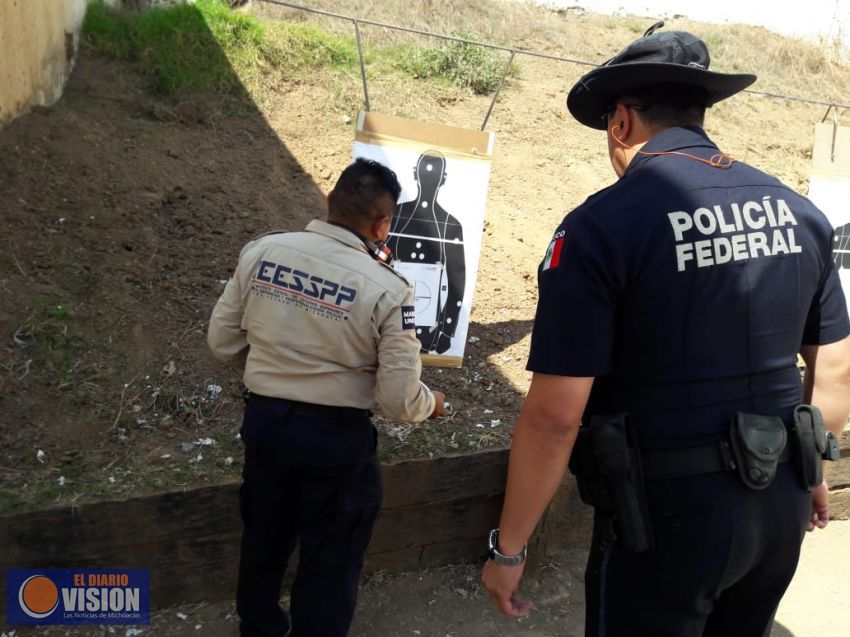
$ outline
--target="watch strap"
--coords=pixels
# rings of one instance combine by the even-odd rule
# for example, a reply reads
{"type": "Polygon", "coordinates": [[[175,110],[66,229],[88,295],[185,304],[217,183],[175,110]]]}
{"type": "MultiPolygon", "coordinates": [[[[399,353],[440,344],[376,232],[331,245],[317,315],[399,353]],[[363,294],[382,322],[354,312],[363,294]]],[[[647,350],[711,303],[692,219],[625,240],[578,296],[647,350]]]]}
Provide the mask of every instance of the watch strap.
{"type": "Polygon", "coordinates": [[[509,555],[499,552],[498,545],[499,529],[497,528],[490,532],[488,540],[488,555],[489,559],[501,565],[508,566],[516,566],[524,562],[527,554],[527,544],[524,544],[522,551],[518,554],[514,555],[509,555]]]}

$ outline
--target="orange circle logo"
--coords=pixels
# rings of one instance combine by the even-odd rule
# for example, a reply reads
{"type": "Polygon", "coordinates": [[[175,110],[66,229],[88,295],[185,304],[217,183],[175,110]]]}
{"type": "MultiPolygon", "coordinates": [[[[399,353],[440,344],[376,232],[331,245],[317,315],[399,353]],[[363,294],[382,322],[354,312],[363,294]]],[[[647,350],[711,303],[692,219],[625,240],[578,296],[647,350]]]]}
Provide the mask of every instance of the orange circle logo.
{"type": "Polygon", "coordinates": [[[19,590],[19,603],[22,610],[31,617],[38,619],[46,617],[52,613],[58,605],[59,599],[58,590],[54,582],[44,575],[35,575],[26,579],[22,584],[19,590]]]}

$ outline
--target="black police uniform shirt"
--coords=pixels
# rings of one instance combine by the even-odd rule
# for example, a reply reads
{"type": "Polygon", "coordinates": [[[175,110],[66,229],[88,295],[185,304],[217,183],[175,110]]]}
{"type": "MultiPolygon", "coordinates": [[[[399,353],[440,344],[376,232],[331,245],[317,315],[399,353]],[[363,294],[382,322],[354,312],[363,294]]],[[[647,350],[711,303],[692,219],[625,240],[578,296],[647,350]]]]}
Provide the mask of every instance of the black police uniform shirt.
{"type": "MultiPolygon", "coordinates": [[[[539,300],[527,369],[547,374],[596,378],[584,417],[626,411],[631,414],[644,448],[678,448],[720,439],[736,411],[791,417],[794,407],[802,401],[802,387],[796,364],[801,345],[834,343],[850,333],[846,304],[832,258],[833,229],[823,214],[810,202],[769,175],[738,161],[725,170],[678,155],[638,155],[618,182],[592,196],[566,217],[553,237],[539,271],[539,300]]],[[[645,152],[682,151],[707,159],[719,151],[700,128],[683,127],[665,130],[642,147],[645,152]]]]}

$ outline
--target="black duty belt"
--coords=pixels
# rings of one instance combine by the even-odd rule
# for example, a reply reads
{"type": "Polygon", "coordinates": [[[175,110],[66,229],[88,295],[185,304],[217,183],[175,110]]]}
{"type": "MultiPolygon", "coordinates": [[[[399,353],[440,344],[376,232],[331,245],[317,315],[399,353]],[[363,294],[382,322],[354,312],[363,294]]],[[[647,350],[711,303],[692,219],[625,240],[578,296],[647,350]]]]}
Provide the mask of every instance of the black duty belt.
{"type": "Polygon", "coordinates": [[[271,405],[286,403],[290,405],[291,413],[312,416],[327,418],[340,418],[349,417],[353,415],[370,415],[370,411],[364,409],[340,406],[323,405],[287,399],[263,396],[249,391],[245,393],[245,401],[260,405],[264,404],[271,405]]]}
{"type": "MultiPolygon", "coordinates": [[[[720,441],[702,446],[678,449],[660,450],[645,450],[641,451],[644,480],[657,480],[691,476],[726,471],[737,471],[737,463],[733,454],[730,443],[726,441],[720,441]]],[[[788,441],[779,458],[780,463],[789,461],[792,457],[791,441],[788,441]]]]}

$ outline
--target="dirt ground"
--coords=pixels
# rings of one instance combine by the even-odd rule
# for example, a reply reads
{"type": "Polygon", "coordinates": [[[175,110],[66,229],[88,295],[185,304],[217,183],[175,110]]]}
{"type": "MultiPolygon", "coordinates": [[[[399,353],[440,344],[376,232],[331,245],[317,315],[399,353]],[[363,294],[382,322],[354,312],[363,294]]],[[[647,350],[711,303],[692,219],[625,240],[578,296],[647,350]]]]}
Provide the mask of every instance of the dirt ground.
{"type": "MultiPolygon", "coordinates": [[[[197,97],[174,100],[149,94],[130,67],[82,55],[60,103],[23,116],[0,129],[0,335],[0,514],[42,506],[127,496],[236,479],[240,469],[238,371],[216,364],[205,348],[205,329],[209,313],[246,239],[267,229],[300,229],[310,219],[324,214],[323,197],[350,158],[354,122],[362,100],[358,76],[342,71],[321,72],[297,81],[269,80],[261,92],[221,98],[197,97]]],[[[378,418],[383,459],[422,457],[506,445],[530,377],[524,369],[536,299],[535,271],[555,227],[566,212],[613,179],[601,134],[577,125],[564,110],[564,92],[587,67],[519,56],[520,75],[504,89],[487,128],[497,135],[483,246],[464,367],[457,370],[427,369],[423,378],[433,387],[446,390],[455,408],[454,416],[414,427],[378,418]]],[[[806,191],[814,124],[822,118],[824,108],[742,94],[711,109],[706,129],[726,152],[772,171],[794,187],[806,191]],[[766,140],[760,121],[783,133],[766,140]]],[[[447,85],[418,81],[377,70],[369,81],[373,110],[478,128],[490,100],[447,85]]],[[[579,32],[590,41],[597,36],[613,44],[633,40],[635,31],[621,24],[584,22],[579,32]]],[[[550,31],[528,34],[522,45],[553,49],[558,25],[572,25],[570,16],[552,14],[550,31]]]]}
{"type": "MultiPolygon", "coordinates": [[[[522,595],[536,603],[536,610],[525,620],[513,621],[498,616],[478,582],[480,565],[468,564],[397,575],[375,574],[363,583],[351,637],[582,637],[584,612],[583,571],[587,551],[578,549],[563,553],[545,563],[524,580],[522,595]]],[[[850,521],[832,521],[825,530],[807,535],[798,570],[779,608],[772,637],[845,637],[850,620],[850,588],[846,576],[850,566],[850,521]]],[[[150,626],[72,628],[59,626],[39,629],[0,630],[0,637],[136,637],[144,635],[168,637],[234,637],[239,633],[233,602],[171,608],[155,613],[150,626]]]]}
{"type": "MultiPolygon", "coordinates": [[[[324,211],[323,197],[350,158],[354,121],[361,102],[357,76],[327,72],[299,81],[271,83],[262,95],[246,95],[225,103],[204,96],[177,101],[150,95],[128,66],[82,56],[60,103],[36,110],[0,129],[0,513],[101,498],[114,498],[236,479],[240,469],[238,373],[217,364],[206,351],[204,336],[208,315],[245,240],[268,229],[298,229],[324,211]]],[[[414,428],[378,418],[384,459],[434,455],[505,445],[529,379],[524,367],[536,299],[535,272],[555,227],[566,212],[613,179],[601,134],[577,126],[564,109],[564,94],[585,68],[558,62],[519,57],[521,76],[504,90],[489,125],[497,140],[480,269],[464,368],[457,370],[426,369],[425,382],[447,391],[455,407],[455,416],[414,428]]],[[[478,584],[478,565],[459,565],[404,575],[375,574],[364,584],[352,636],[492,637],[496,635],[575,636],[582,634],[584,551],[576,548],[541,566],[526,582],[526,594],[539,605],[532,617],[514,624],[495,615],[478,584]]],[[[825,108],[743,95],[713,108],[706,127],[724,151],[768,170],[805,193],[814,127],[825,108]]],[[[781,607],[774,637],[844,637],[848,623],[849,522],[833,522],[826,531],[807,537],[800,569],[781,607]]],[[[373,110],[478,128],[489,100],[446,86],[375,75],[370,84],[373,110]]],[[[169,609],[156,613],[151,627],[0,629],[0,635],[232,636],[237,632],[232,602],[169,609]]],[[[627,28],[585,25],[583,37],[612,43],[599,56],[635,37],[627,28]]],[[[517,44],[554,50],[559,42],[539,36],[517,44]]]]}

